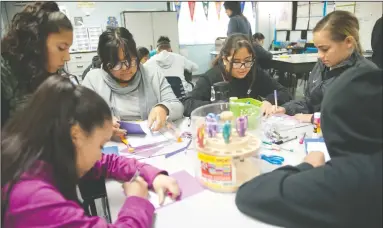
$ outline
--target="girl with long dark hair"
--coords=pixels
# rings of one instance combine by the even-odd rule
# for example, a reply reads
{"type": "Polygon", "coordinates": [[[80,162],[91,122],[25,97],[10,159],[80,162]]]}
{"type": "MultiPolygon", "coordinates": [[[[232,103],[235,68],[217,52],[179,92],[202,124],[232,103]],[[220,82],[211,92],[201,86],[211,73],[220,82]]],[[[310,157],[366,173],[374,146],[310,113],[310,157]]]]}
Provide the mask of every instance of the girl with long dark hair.
{"type": "Polygon", "coordinates": [[[109,141],[113,131],[111,112],[106,102],[92,90],[75,84],[63,76],[51,76],[43,82],[26,104],[24,108],[15,114],[8,122],[3,129],[1,137],[1,151],[2,223],[3,227],[17,228],[36,227],[123,227],[146,228],[152,226],[154,211],[154,207],[148,200],[148,187],[158,193],[162,203],[166,193],[171,192],[173,199],[179,195],[179,189],[175,179],[168,177],[166,172],[133,159],[114,155],[102,155],[101,151],[105,143],[109,141]],[[86,216],[79,202],[76,192],[76,186],[81,178],[96,179],[101,177],[112,178],[125,182],[122,189],[127,197],[114,224],[108,224],[103,218],[86,216]],[[128,183],[134,175],[138,169],[141,176],[128,183]]]}
{"type": "Polygon", "coordinates": [[[65,62],[70,60],[69,49],[73,41],[73,28],[71,22],[60,10],[58,6],[55,2],[35,2],[29,4],[20,12],[14,16],[6,33],[1,41],[1,113],[2,127],[16,109],[20,109],[37,87],[49,76],[55,73],[64,66],[65,62]]]}

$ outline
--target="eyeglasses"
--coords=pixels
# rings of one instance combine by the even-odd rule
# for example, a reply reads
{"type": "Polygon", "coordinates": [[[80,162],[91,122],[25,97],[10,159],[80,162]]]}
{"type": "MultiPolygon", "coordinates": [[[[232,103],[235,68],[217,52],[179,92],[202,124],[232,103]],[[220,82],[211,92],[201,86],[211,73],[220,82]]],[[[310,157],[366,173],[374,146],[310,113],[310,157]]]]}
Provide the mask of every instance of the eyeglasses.
{"type": "Polygon", "coordinates": [[[253,60],[249,61],[241,62],[233,62],[233,66],[232,64],[233,69],[238,69],[242,68],[243,65],[246,68],[251,68],[255,61],[253,60]]]}
{"type": "Polygon", "coordinates": [[[111,70],[116,71],[121,70],[123,66],[124,65],[125,65],[127,69],[131,67],[133,67],[137,66],[137,59],[132,59],[129,64],[128,60],[118,62],[114,67],[110,68],[111,70]]]}

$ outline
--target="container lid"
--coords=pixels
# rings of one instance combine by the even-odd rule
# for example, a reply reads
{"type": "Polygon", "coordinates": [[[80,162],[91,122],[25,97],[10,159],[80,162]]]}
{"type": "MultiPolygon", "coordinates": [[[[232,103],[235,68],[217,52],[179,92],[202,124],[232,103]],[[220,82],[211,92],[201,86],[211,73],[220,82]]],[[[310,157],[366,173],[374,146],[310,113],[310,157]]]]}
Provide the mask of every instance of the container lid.
{"type": "Polygon", "coordinates": [[[230,97],[229,99],[230,101],[237,100],[238,100],[238,97],[230,97]]]}

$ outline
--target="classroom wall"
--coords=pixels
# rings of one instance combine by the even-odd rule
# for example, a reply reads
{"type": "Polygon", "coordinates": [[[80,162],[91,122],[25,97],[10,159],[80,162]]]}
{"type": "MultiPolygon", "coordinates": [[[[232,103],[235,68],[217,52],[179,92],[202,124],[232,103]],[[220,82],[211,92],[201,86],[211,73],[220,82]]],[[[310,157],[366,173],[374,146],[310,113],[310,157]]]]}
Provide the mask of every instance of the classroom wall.
{"type": "MultiPolygon", "coordinates": [[[[108,16],[115,16],[121,26],[120,12],[124,10],[159,10],[157,11],[167,10],[167,6],[166,2],[95,2],[95,9],[91,12],[89,16],[85,16],[85,12],[78,8],[77,7],[77,2],[57,2],[66,7],[70,18],[73,23],[73,17],[83,17],[84,23],[90,25],[97,25],[105,28],[108,16]]],[[[278,11],[278,2],[259,2],[256,19],[257,20],[256,27],[256,31],[262,32],[266,36],[264,47],[267,49],[273,39],[275,24],[275,16],[278,11]]],[[[182,54],[199,65],[199,70],[195,74],[201,74],[207,71],[210,67],[212,56],[210,55],[210,51],[214,50],[214,44],[201,44],[199,45],[180,45],[181,54],[182,54]]],[[[24,7],[20,6],[14,6],[14,2],[1,2],[5,3],[5,7],[2,7],[2,18],[3,18],[3,10],[8,12],[7,13],[9,21],[6,20],[5,24],[9,23],[15,13],[19,11],[24,7]]]]}

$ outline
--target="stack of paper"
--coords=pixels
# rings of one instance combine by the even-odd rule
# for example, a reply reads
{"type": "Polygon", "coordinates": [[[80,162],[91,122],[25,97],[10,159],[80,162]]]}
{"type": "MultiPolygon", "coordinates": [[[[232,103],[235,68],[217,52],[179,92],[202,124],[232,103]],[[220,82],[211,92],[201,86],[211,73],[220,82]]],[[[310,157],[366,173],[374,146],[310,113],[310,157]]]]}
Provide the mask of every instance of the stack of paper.
{"type": "Polygon", "coordinates": [[[325,143],[323,139],[324,138],[305,138],[305,146],[306,150],[305,150],[307,154],[311,152],[324,152],[325,162],[327,162],[331,160],[331,158],[329,154],[325,143]]]}

